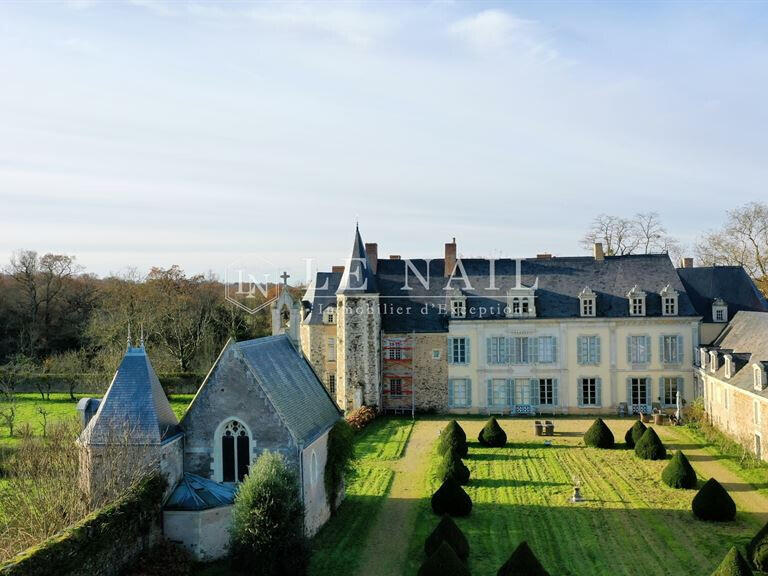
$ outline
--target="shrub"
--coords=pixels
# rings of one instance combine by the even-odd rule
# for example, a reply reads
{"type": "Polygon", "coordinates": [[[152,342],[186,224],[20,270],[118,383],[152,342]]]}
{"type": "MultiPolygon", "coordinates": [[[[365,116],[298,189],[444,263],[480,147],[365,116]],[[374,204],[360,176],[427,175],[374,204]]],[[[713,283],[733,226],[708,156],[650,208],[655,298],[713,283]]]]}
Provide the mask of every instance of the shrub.
{"type": "Polygon", "coordinates": [[[507,441],[507,435],[498,423],[495,417],[491,417],[487,422],[479,434],[478,439],[481,445],[492,447],[501,447],[505,445],[507,441]]]}
{"type": "Polygon", "coordinates": [[[457,556],[465,563],[469,555],[469,544],[464,534],[449,515],[445,515],[432,532],[426,539],[424,548],[427,556],[432,556],[443,542],[448,543],[457,556]]]}
{"type": "Polygon", "coordinates": [[[462,562],[448,543],[442,542],[435,552],[422,564],[418,572],[418,576],[469,576],[470,573],[468,569],[462,562]]]}
{"type": "Polygon", "coordinates": [[[376,418],[377,414],[376,408],[371,406],[362,406],[349,414],[346,419],[347,421],[354,430],[360,430],[364,428],[376,418]]]}
{"type": "Polygon", "coordinates": [[[544,569],[528,545],[524,540],[518,546],[507,561],[501,567],[497,572],[497,576],[549,576],[548,572],[544,569]]]}
{"type": "Polygon", "coordinates": [[[448,478],[443,483],[433,495],[431,501],[432,508],[435,513],[441,515],[448,514],[452,516],[466,516],[470,514],[472,507],[472,502],[469,496],[455,480],[448,478]]]}
{"type": "Polygon", "coordinates": [[[753,573],[747,562],[736,547],[732,547],[722,562],[712,574],[712,576],[753,576],[753,573]]]}
{"type": "Polygon", "coordinates": [[[647,429],[645,425],[641,420],[637,420],[631,428],[626,431],[625,438],[625,442],[628,448],[634,449],[637,443],[647,429]]]}
{"type": "Polygon", "coordinates": [[[268,576],[279,576],[283,574],[306,574],[309,555],[308,543],[304,533],[304,507],[300,497],[297,475],[286,463],[283,455],[265,451],[251,467],[250,471],[240,487],[234,502],[231,547],[232,560],[235,567],[246,570],[250,573],[268,576]]]}
{"type": "Polygon", "coordinates": [[[747,546],[747,558],[755,568],[763,572],[768,572],[768,524],[766,524],[752,539],[747,546]]]}
{"type": "Polygon", "coordinates": [[[648,428],[635,446],[635,454],[640,458],[648,460],[664,460],[666,457],[666,449],[653,428],[648,428]]]}
{"type": "Polygon", "coordinates": [[[344,475],[347,471],[354,454],[354,433],[350,425],[344,419],[339,419],[330,430],[328,437],[327,456],[324,477],[326,496],[332,514],[335,513],[338,497],[338,493],[344,479],[344,475]]]}
{"type": "Polygon", "coordinates": [[[692,502],[692,510],[695,516],[702,520],[708,521],[723,522],[735,520],[736,508],[734,501],[718,481],[711,477],[696,495],[692,502]]]}
{"type": "Polygon", "coordinates": [[[664,483],[673,488],[684,489],[688,489],[695,488],[697,484],[697,475],[687,458],[681,450],[676,451],[671,460],[662,472],[661,477],[664,483]]]}
{"type": "Polygon", "coordinates": [[[611,431],[601,418],[597,418],[589,429],[588,429],[583,438],[586,445],[593,447],[607,449],[614,447],[614,437],[611,431]]]}
{"type": "Polygon", "coordinates": [[[462,485],[468,484],[470,477],[470,472],[468,468],[458,456],[454,456],[449,452],[440,457],[436,470],[436,478],[442,482],[450,477],[458,483],[462,485]]]}
{"type": "Polygon", "coordinates": [[[465,432],[455,420],[452,420],[441,432],[438,442],[438,451],[443,454],[449,451],[456,456],[463,458],[467,456],[468,452],[468,447],[465,432]]]}

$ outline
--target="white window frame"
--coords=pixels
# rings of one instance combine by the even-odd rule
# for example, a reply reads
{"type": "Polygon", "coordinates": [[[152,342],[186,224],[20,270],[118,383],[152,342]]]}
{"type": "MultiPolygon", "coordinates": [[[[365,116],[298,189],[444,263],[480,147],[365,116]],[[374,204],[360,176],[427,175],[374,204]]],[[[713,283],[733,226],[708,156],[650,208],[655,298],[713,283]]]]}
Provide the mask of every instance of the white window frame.
{"type": "Polygon", "coordinates": [[[646,316],[646,293],[640,289],[636,284],[628,293],[627,296],[629,304],[629,316],[638,317],[646,316]]]}
{"type": "Polygon", "coordinates": [[[323,311],[323,322],[326,324],[336,324],[336,312],[335,308],[328,306],[323,311]]]}
{"type": "Polygon", "coordinates": [[[335,398],[336,392],[336,374],[332,373],[327,375],[328,389],[331,396],[335,398]]]}
{"type": "Polygon", "coordinates": [[[538,349],[537,352],[537,363],[542,364],[552,364],[557,362],[557,337],[549,335],[547,336],[541,336],[537,338],[536,344],[538,349]]]}
{"type": "Polygon", "coordinates": [[[580,365],[591,365],[598,366],[601,364],[601,360],[599,352],[601,348],[600,339],[600,335],[580,335],[577,339],[577,346],[580,350],[577,350],[577,359],[580,365]]]}
{"type": "Polygon", "coordinates": [[[642,365],[650,363],[650,347],[648,335],[630,335],[629,348],[629,356],[630,364],[635,365],[642,365]],[[642,360],[640,354],[641,349],[643,351],[642,360]]]}
{"type": "Polygon", "coordinates": [[[684,360],[684,341],[678,334],[666,334],[661,336],[661,351],[660,349],[662,363],[667,364],[682,364],[684,360]],[[682,344],[680,347],[679,345],[682,340],[682,344]]]}
{"type": "Polygon", "coordinates": [[[451,318],[466,318],[466,301],[463,299],[451,299],[451,318]]]}
{"type": "Polygon", "coordinates": [[[539,400],[538,404],[541,406],[555,406],[555,386],[556,378],[538,378],[538,392],[539,400]],[[549,402],[545,401],[549,399],[549,402]]]}
{"type": "Polygon", "coordinates": [[[453,408],[464,408],[472,405],[472,401],[470,389],[470,379],[467,378],[449,379],[449,386],[452,386],[452,393],[453,401],[449,406],[453,408]],[[462,403],[457,403],[457,390],[462,389],[462,395],[466,400],[462,403]]]}
{"type": "Polygon", "coordinates": [[[389,340],[387,343],[387,353],[388,359],[393,360],[403,360],[403,342],[400,340],[389,340]]]}
{"type": "Polygon", "coordinates": [[[466,337],[453,337],[452,342],[452,348],[450,352],[453,365],[454,364],[468,364],[468,353],[469,339],[466,337]]]}
{"type": "Polygon", "coordinates": [[[517,365],[525,365],[530,364],[531,355],[530,344],[530,338],[526,336],[517,336],[509,338],[509,348],[510,364],[517,365]],[[521,360],[518,362],[514,361],[517,357],[521,360]]]}
{"type": "Polygon", "coordinates": [[[677,401],[676,398],[677,392],[679,388],[678,377],[673,377],[663,376],[662,379],[660,394],[661,398],[661,403],[666,407],[675,406],[677,401]],[[669,399],[667,394],[669,388],[669,399]]]}
{"type": "Polygon", "coordinates": [[[403,378],[388,378],[388,396],[393,397],[399,397],[403,396],[403,378]],[[395,393],[393,390],[393,385],[394,387],[396,382],[399,387],[399,393],[395,393]]]}
{"type": "Polygon", "coordinates": [[[598,386],[598,377],[590,376],[588,377],[580,377],[578,380],[578,385],[581,391],[581,401],[580,406],[587,407],[596,407],[601,406],[601,400],[598,396],[597,392],[598,386]],[[585,395],[585,390],[589,392],[589,393],[585,395]]]}
{"type": "Polygon", "coordinates": [[[587,285],[579,295],[580,303],[580,317],[596,317],[596,295],[587,285]]]}

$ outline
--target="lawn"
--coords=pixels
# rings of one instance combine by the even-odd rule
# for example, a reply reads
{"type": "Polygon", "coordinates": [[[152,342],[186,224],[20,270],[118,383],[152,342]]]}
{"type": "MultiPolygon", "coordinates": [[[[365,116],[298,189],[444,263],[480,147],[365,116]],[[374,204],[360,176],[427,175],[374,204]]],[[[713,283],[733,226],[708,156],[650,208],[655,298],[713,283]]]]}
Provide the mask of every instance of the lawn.
{"type": "MultiPolygon", "coordinates": [[[[550,447],[533,438],[531,420],[503,420],[502,424],[511,442],[504,448],[484,448],[472,441],[466,463],[471,471],[471,480],[466,489],[474,504],[471,516],[456,521],[470,541],[470,568],[473,574],[494,574],[521,540],[526,540],[550,573],[560,575],[660,575],[672,574],[698,576],[711,573],[733,543],[744,543],[759,527],[757,520],[745,511],[740,512],[736,522],[724,525],[704,523],[692,518],[689,505],[695,492],[673,490],[660,483],[659,476],[666,463],[639,461],[631,451],[620,449],[606,451],[581,447],[581,434],[589,424],[588,420],[558,419],[558,433],[550,447]],[[576,505],[569,502],[574,478],[580,481],[586,501],[576,505]]],[[[424,558],[423,541],[439,520],[431,511],[428,498],[438,485],[429,473],[408,553],[406,574],[414,574],[424,558]]],[[[470,440],[475,439],[483,422],[469,420],[461,422],[470,440]]],[[[617,438],[621,438],[631,422],[627,420],[608,421],[617,438]]]]}

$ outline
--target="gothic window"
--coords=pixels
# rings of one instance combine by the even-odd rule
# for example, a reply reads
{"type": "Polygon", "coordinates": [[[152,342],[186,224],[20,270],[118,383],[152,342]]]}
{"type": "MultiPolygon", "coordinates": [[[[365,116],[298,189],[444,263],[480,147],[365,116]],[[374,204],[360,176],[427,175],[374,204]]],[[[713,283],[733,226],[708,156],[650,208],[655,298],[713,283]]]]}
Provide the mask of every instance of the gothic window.
{"type": "Polygon", "coordinates": [[[310,472],[310,479],[312,486],[316,485],[319,478],[319,470],[318,465],[317,456],[314,450],[311,455],[310,472]]]}
{"type": "Polygon", "coordinates": [[[221,478],[223,482],[240,482],[247,475],[250,463],[250,456],[251,450],[249,433],[243,425],[236,420],[231,420],[226,424],[221,433],[220,441],[221,445],[221,478]]]}

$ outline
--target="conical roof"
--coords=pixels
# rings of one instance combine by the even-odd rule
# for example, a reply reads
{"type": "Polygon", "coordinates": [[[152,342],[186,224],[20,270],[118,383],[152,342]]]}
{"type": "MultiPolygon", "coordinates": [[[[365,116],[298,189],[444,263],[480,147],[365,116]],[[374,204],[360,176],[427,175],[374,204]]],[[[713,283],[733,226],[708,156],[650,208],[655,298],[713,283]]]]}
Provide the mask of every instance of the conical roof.
{"type": "Polygon", "coordinates": [[[348,263],[346,263],[339,287],[336,293],[348,295],[363,294],[374,294],[378,293],[378,289],[375,277],[362,240],[358,227],[356,226],[355,236],[351,256],[348,263]]]}

